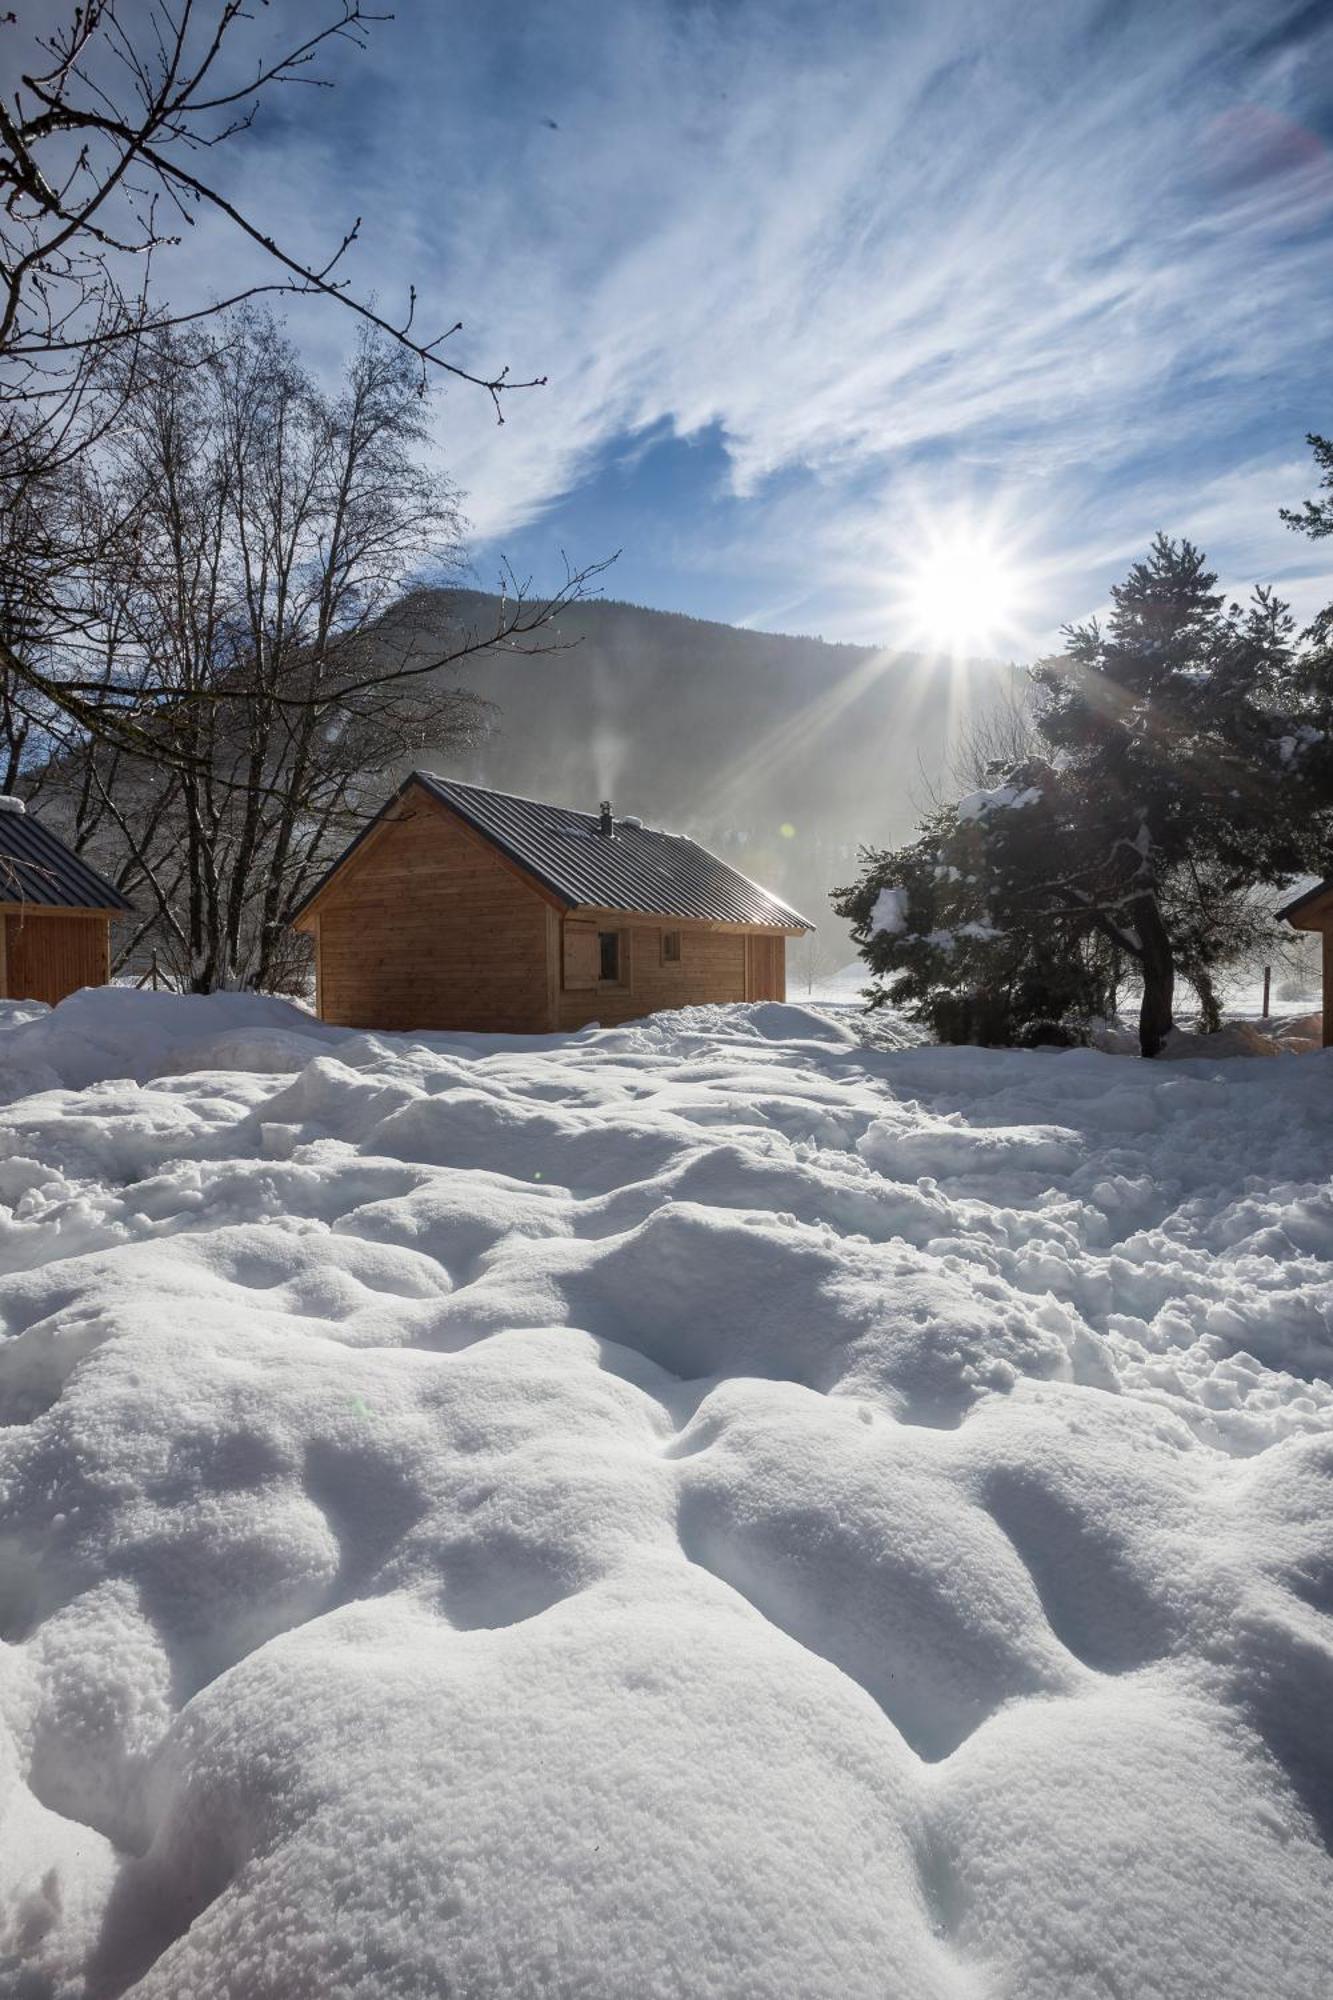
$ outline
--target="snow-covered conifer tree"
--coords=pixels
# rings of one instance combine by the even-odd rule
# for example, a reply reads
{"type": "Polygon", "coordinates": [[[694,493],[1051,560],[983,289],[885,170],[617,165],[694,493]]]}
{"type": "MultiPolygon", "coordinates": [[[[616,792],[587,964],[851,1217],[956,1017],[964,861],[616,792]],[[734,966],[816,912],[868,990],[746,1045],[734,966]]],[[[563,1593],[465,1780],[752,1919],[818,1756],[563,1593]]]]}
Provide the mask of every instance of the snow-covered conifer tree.
{"type": "Polygon", "coordinates": [[[1177,975],[1189,977],[1213,1017],[1211,973],[1255,940],[1254,888],[1284,882],[1321,861],[1333,816],[1329,750],[1333,740],[1333,690],[1319,649],[1296,644],[1291,614],[1269,589],[1258,588],[1247,606],[1225,604],[1198,548],[1160,535],[1113,593],[1109,619],[1065,628],[1066,651],[1034,668],[1034,726],[1043,754],[1009,770],[994,768],[988,785],[935,817],[921,842],[896,854],[868,854],[861,882],[836,894],[874,971],[894,978],[888,993],[958,1039],[1023,1040],[1054,1017],[1075,1028],[1098,1010],[1121,964],[1141,981],[1140,1044],[1143,1055],[1158,1054],[1173,1023],[1177,975]],[[904,888],[897,929],[877,927],[874,908],[884,888],[904,888]]]}

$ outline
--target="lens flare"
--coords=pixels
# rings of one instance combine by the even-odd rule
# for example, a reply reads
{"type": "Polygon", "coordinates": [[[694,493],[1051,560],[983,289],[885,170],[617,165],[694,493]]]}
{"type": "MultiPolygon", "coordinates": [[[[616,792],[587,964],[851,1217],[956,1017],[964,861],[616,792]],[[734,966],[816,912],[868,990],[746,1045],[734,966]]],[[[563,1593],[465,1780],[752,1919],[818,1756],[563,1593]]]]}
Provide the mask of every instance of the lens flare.
{"type": "Polygon", "coordinates": [[[922,551],[906,564],[900,582],[900,608],[907,628],[903,638],[909,644],[952,655],[988,654],[1017,636],[1025,592],[1022,574],[1013,556],[987,535],[961,528],[930,539],[922,551]]]}

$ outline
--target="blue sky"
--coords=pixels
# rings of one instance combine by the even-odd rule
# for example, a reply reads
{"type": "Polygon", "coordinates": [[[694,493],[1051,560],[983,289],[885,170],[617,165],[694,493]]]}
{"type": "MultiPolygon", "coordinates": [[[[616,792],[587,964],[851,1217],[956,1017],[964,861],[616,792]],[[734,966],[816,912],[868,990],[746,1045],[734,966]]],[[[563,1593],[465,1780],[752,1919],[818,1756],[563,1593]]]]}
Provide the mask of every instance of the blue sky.
{"type": "MultiPolygon", "coordinates": [[[[1020,656],[1048,643],[1062,620],[1092,612],[1157,526],[1201,540],[1230,587],[1276,579],[1303,611],[1333,594],[1326,553],[1281,528],[1276,509],[1313,489],[1304,432],[1333,428],[1327,354],[1333,292],[1333,6],[1190,0],[788,5],[784,2],[442,5],[400,0],[395,18],[328,66],[337,92],[291,91],[268,106],[244,152],[239,186],[277,229],[315,254],[358,212],[367,218],[350,274],[392,309],[415,279],[428,317],[466,322],[456,348],[468,362],[548,375],[548,387],[513,399],[501,430],[475,392],[455,388],[437,405],[438,450],[465,493],[478,572],[488,582],[502,553],[539,582],[621,548],[608,594],[763,627],[890,643],[903,638],[904,590],[925,545],[984,537],[1023,586],[1003,639],[1020,656]]],[[[345,330],[328,313],[295,326],[327,358],[345,330]]]]}

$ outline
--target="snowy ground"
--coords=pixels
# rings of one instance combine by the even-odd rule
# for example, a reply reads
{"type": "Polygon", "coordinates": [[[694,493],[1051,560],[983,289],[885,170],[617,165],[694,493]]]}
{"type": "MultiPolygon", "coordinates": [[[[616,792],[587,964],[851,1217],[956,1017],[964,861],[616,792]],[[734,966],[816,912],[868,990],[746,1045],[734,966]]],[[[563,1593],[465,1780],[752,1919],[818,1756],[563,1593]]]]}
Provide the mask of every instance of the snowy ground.
{"type": "MultiPolygon", "coordinates": [[[[1269,991],[1270,1014],[1263,1014],[1263,978],[1242,975],[1223,982],[1220,995],[1225,1018],[1266,1027],[1274,1023],[1292,1024],[1319,1014],[1323,1003],[1318,969],[1309,977],[1279,965],[1274,971],[1269,991]]],[[[864,961],[857,957],[830,975],[805,985],[792,980],[792,998],[799,1004],[817,1008],[864,1009],[864,990],[873,982],[864,961]]],[[[1122,1021],[1127,1031],[1133,1028],[1139,994],[1130,983],[1124,988],[1122,1021]]],[[[869,1016],[869,1023],[892,1020],[903,1043],[919,1039],[891,1010],[882,1010],[878,1016],[869,1016]]],[[[1182,984],[1176,993],[1179,1017],[1189,1025],[1190,989],[1182,984]]]]}
{"type": "Polygon", "coordinates": [[[695,1012],[544,1042],[341,1035],[276,1002],[107,992],[45,1014],[10,1006],[0,1057],[0,1549],[0,1993],[238,1999],[573,1996],[818,2000],[1312,2000],[1333,1963],[1333,1064],[1325,1055],[1151,1066],[1100,1054],[865,1049],[830,1016],[777,1005],[695,1012]]]}

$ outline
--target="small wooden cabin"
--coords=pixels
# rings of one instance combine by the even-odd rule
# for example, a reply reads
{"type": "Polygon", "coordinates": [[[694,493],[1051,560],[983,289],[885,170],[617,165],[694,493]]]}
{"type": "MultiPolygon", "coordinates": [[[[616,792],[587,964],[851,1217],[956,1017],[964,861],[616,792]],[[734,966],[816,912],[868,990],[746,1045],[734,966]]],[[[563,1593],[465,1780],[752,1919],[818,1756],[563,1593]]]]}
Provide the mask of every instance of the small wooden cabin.
{"type": "Polygon", "coordinates": [[[1325,1047],[1333,1046],[1333,1008],[1330,1003],[1333,996],[1333,877],[1324,881],[1283,907],[1277,914],[1294,927],[1320,933],[1322,941],[1322,1040],[1325,1047]]]}
{"type": "Polygon", "coordinates": [[[457,783],[417,770],[323,877],[293,919],[315,942],[318,1015],[331,1023],[364,1028],[542,1033],[624,1021],[661,1009],[692,1004],[785,998],[785,940],[813,928],[791,908],[689,839],[649,829],[635,819],[585,813],[457,783]]]}
{"type": "Polygon", "coordinates": [[[0,998],[39,1000],[53,1005],[79,988],[106,984],[110,975],[110,922],[133,907],[115,887],[26,810],[21,800],[0,794],[0,998]]]}

